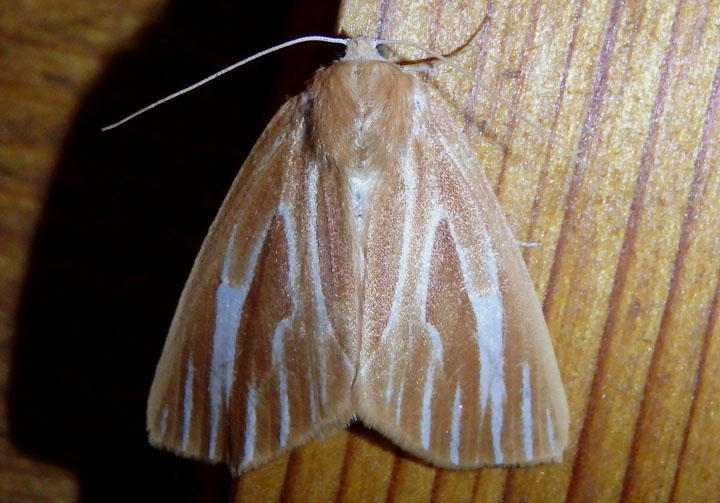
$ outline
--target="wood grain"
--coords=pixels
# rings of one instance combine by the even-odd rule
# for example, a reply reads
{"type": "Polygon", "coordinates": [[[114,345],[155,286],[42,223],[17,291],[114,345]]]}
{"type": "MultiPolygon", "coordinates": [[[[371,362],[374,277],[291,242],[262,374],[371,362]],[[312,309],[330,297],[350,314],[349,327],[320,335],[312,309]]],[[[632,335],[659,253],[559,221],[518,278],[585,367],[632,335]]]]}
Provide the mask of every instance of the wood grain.
{"type": "Polygon", "coordinates": [[[56,3],[14,2],[0,14],[0,348],[2,394],[9,397],[0,412],[0,501],[154,500],[315,501],[716,501],[720,492],[720,325],[720,125],[720,2],[712,1],[645,2],[535,2],[345,1],[340,8],[321,2],[241,7],[218,1],[199,8],[145,1],[56,3]],[[474,471],[437,470],[408,457],[378,435],[358,425],[297,450],[230,483],[224,471],[177,459],[144,446],[144,401],[174,305],[205,230],[243,157],[285,94],[297,93],[316,65],[332,60],[328,51],[297,66],[284,63],[318,50],[307,47],[248,70],[250,76],[220,83],[108,137],[97,134],[98,126],[252,52],[298,34],[332,31],[332,19],[344,34],[408,39],[445,54],[473,39],[454,59],[472,78],[438,64],[426,78],[470,139],[519,240],[539,242],[523,252],[547,318],[571,407],[571,444],[563,463],[526,468],[493,468],[474,471]],[[568,150],[551,145],[546,134],[524,124],[515,111],[548,129],[568,150]],[[506,107],[484,87],[512,105],[506,107]]]}

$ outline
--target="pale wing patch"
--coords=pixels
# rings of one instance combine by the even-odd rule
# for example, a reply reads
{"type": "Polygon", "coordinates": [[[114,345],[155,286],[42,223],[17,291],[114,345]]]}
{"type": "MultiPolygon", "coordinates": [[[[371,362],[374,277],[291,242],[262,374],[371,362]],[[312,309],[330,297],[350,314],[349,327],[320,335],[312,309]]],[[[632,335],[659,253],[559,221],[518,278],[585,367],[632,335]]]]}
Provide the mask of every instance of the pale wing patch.
{"type": "Polygon", "coordinates": [[[312,281],[313,292],[317,309],[317,316],[320,327],[325,331],[331,330],[330,323],[327,312],[326,301],[322,288],[321,268],[319,255],[317,231],[317,200],[318,168],[317,164],[313,163],[309,166],[308,183],[308,195],[309,237],[308,241],[309,245],[311,259],[312,281]]]}
{"type": "MultiPolygon", "coordinates": [[[[210,368],[209,390],[210,404],[208,456],[213,459],[216,455],[218,435],[221,429],[220,422],[223,415],[229,408],[234,389],[237,341],[242,315],[246,310],[245,304],[253,282],[261,253],[266,246],[273,219],[268,219],[252,246],[243,270],[244,275],[233,282],[231,275],[236,252],[236,238],[237,224],[233,227],[224,256],[221,280],[216,292],[215,327],[213,335],[212,358],[210,368]]],[[[280,431],[278,441],[282,447],[287,440],[287,433],[289,426],[289,409],[286,386],[286,370],[283,355],[283,336],[290,320],[297,310],[297,302],[294,286],[297,282],[296,243],[293,231],[294,227],[286,205],[281,202],[274,217],[280,220],[275,225],[282,227],[286,254],[284,258],[287,265],[287,277],[279,277],[274,280],[289,290],[289,299],[292,307],[289,316],[280,320],[274,328],[272,338],[272,368],[278,375],[278,400],[280,412],[280,431]]],[[[253,399],[248,390],[244,397],[248,413],[255,414],[253,399]]],[[[250,437],[254,437],[256,431],[252,428],[244,431],[243,446],[248,446],[250,437]]]]}
{"type": "Polygon", "coordinates": [[[257,396],[257,391],[254,383],[250,383],[248,387],[246,405],[246,413],[245,411],[246,420],[244,436],[243,457],[242,456],[241,466],[246,465],[252,461],[255,451],[256,429],[256,418],[257,396]]]}
{"type": "Polygon", "coordinates": [[[456,388],[453,405],[451,428],[451,437],[449,446],[451,462],[457,465],[459,462],[460,431],[462,416],[461,389],[459,385],[456,388]]]}
{"type": "Polygon", "coordinates": [[[533,440],[532,435],[533,427],[531,405],[532,395],[530,379],[530,368],[526,361],[522,366],[522,384],[523,388],[522,403],[523,433],[523,443],[526,459],[533,459],[533,440]]]}
{"type": "Polygon", "coordinates": [[[503,328],[504,310],[501,291],[499,285],[497,261],[488,232],[483,228],[479,229],[482,237],[482,251],[479,258],[472,258],[465,246],[461,245],[454,228],[450,224],[450,231],[455,244],[462,272],[464,290],[472,307],[476,328],[474,335],[478,350],[478,356],[480,363],[479,392],[481,407],[481,415],[485,414],[489,397],[491,406],[491,421],[492,443],[495,463],[503,463],[503,456],[501,441],[503,422],[503,403],[505,399],[505,382],[504,369],[505,361],[503,345],[503,328]],[[478,283],[475,271],[482,270],[483,267],[490,282],[483,285],[478,283]]]}
{"type": "Polygon", "coordinates": [[[553,421],[550,410],[546,409],[547,434],[547,438],[549,446],[554,449],[555,447],[555,434],[553,421]]]}
{"type": "Polygon", "coordinates": [[[167,431],[167,421],[169,413],[169,408],[166,404],[162,409],[159,425],[159,434],[160,438],[164,438],[167,431]]]}
{"type": "Polygon", "coordinates": [[[208,455],[211,459],[215,457],[216,442],[221,414],[221,400],[227,408],[233,384],[234,374],[235,354],[239,324],[244,305],[253,277],[258,258],[267,234],[270,222],[266,223],[262,233],[258,238],[248,257],[248,265],[246,274],[239,286],[234,287],[230,285],[229,274],[235,249],[235,235],[237,226],[233,226],[224,256],[221,282],[216,291],[215,318],[212,349],[212,359],[210,365],[210,381],[209,392],[210,407],[208,455]]]}
{"type": "Polygon", "coordinates": [[[287,385],[287,369],[284,352],[286,331],[292,323],[297,314],[299,301],[296,288],[298,281],[298,263],[296,238],[294,234],[295,224],[287,204],[281,203],[278,209],[278,216],[282,219],[287,251],[289,298],[292,307],[289,316],[280,321],[274,331],[272,341],[272,366],[278,375],[278,386],[277,393],[279,401],[280,417],[279,444],[281,448],[286,445],[290,428],[290,409],[287,385]]]}
{"type": "MultiPolygon", "coordinates": [[[[419,311],[419,321],[423,328],[431,345],[430,358],[427,364],[427,369],[422,400],[421,441],[423,448],[428,449],[430,444],[430,431],[432,418],[431,403],[433,396],[435,378],[438,367],[442,367],[443,359],[443,341],[437,328],[428,322],[427,309],[428,295],[430,283],[430,273],[433,247],[435,243],[436,232],[443,213],[439,206],[434,206],[432,210],[431,215],[425,235],[426,237],[422,252],[420,267],[421,271],[415,294],[419,311]]],[[[398,285],[398,290],[403,286],[398,285]]]]}
{"type": "Polygon", "coordinates": [[[394,329],[400,320],[403,299],[402,297],[408,277],[408,270],[411,266],[409,259],[412,244],[412,240],[416,237],[413,233],[413,221],[415,216],[417,195],[416,182],[417,176],[412,164],[412,159],[408,153],[404,158],[399,160],[402,168],[402,175],[404,211],[402,222],[401,244],[400,255],[397,262],[397,279],[394,286],[391,306],[389,312],[389,319],[381,335],[381,340],[386,338],[388,333],[394,329]]]}
{"type": "Polygon", "coordinates": [[[189,358],[187,364],[184,388],[183,407],[182,447],[183,450],[187,448],[190,434],[190,425],[192,418],[193,400],[194,368],[192,358],[189,358]]]}

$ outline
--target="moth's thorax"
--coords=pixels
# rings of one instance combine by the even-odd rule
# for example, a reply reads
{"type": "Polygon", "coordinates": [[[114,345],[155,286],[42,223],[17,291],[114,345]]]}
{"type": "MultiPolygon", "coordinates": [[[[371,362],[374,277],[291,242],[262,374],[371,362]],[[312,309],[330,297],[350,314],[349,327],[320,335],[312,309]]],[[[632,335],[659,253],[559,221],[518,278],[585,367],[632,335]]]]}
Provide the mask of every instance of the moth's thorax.
{"type": "Polygon", "coordinates": [[[339,174],[352,194],[353,212],[362,232],[375,189],[383,171],[396,167],[407,154],[411,129],[413,122],[414,98],[418,85],[414,78],[406,74],[396,65],[383,59],[364,45],[349,47],[348,54],[343,60],[317,73],[310,90],[312,133],[317,144],[333,166],[343,171],[339,174]]]}

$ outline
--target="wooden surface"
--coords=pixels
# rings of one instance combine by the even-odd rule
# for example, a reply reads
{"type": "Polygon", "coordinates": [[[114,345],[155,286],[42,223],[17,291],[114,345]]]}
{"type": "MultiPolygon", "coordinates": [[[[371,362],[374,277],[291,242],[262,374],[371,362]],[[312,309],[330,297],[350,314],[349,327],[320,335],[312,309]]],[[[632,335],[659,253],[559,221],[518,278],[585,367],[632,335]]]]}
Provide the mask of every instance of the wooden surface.
{"type": "Polygon", "coordinates": [[[0,501],[437,501],[720,501],[720,285],[720,2],[469,2],[347,1],[341,8],[318,1],[241,7],[232,2],[211,2],[198,7],[150,2],[38,2],[12,2],[0,15],[0,376],[7,399],[0,413],[0,501]],[[359,425],[307,446],[231,482],[225,472],[150,449],[144,441],[144,401],[175,302],[203,236],[239,164],[285,94],[297,93],[316,67],[332,60],[333,50],[303,47],[263,62],[140,119],[112,135],[99,135],[98,127],[254,51],[299,34],[332,32],[335,18],[345,34],[410,39],[444,54],[463,44],[481,27],[471,46],[454,58],[474,76],[469,79],[448,67],[436,67],[428,80],[470,138],[518,238],[540,244],[523,252],[545,312],[570,403],[571,441],[564,464],[458,472],[437,470],[410,459],[380,437],[359,425]],[[551,131],[571,153],[548,143],[547,136],[512,116],[515,110],[551,131]],[[512,104],[510,109],[478,87],[482,84],[512,104]]]}

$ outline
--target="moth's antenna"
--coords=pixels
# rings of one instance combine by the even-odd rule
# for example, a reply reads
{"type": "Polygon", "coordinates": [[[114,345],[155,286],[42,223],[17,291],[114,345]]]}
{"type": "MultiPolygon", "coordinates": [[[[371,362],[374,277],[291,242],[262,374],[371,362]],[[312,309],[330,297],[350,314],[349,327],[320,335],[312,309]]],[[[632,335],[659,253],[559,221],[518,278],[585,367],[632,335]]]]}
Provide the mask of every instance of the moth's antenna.
{"type": "MultiPolygon", "coordinates": [[[[528,125],[536,131],[541,136],[547,138],[548,141],[571,156],[577,163],[579,160],[573,149],[556,140],[554,135],[551,130],[527,117],[519,112],[515,112],[513,104],[501,96],[494,90],[480,82],[475,82],[483,91],[512,111],[520,120],[528,125]]],[[[385,39],[373,39],[377,44],[392,45],[398,45],[411,47],[423,52],[433,58],[450,66],[460,73],[473,80],[474,75],[447,57],[436,53],[418,44],[411,42],[399,40],[385,39]]]]}
{"type": "Polygon", "coordinates": [[[101,129],[102,132],[115,128],[136,117],[154,108],[179,96],[195,89],[233,70],[254,60],[293,45],[308,42],[323,42],[347,45],[347,39],[321,36],[306,36],[285,42],[262,51],[229,66],[187,87],[173,93],[144,107],[139,110],[116,122],[106,126],[101,129]]]}

